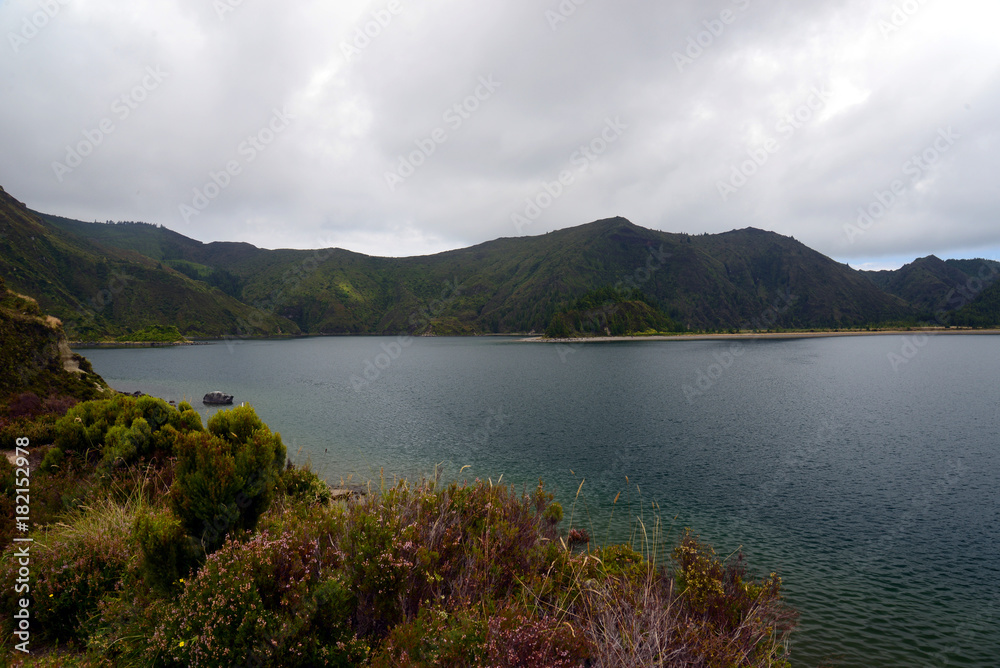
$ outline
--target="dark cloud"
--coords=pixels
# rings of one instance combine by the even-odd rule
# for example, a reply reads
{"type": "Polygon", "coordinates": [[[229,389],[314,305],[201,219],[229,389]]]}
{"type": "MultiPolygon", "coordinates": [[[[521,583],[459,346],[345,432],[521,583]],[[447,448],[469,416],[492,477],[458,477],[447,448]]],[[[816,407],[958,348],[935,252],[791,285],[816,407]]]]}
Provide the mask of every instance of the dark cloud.
{"type": "Polygon", "coordinates": [[[991,31],[1000,11],[991,3],[724,0],[670,2],[585,0],[292,3],[188,0],[174,3],[53,0],[9,0],[0,6],[0,88],[4,94],[0,184],[37,209],[84,219],[139,219],[157,222],[201,240],[244,240],[266,247],[336,245],[372,254],[399,255],[432,252],[518,234],[535,234],[616,214],[664,231],[711,232],[753,226],[788,234],[841,261],[889,265],[923,254],[998,256],[999,246],[997,169],[1000,48],[991,31]]]}

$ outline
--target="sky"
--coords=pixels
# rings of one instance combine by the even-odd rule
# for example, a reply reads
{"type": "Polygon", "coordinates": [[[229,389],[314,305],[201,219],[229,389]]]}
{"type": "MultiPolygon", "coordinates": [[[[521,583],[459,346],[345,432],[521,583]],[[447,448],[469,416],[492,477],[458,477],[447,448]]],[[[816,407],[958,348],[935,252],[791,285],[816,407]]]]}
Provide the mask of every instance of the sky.
{"type": "Polygon", "coordinates": [[[3,0],[0,4],[0,186],[35,210],[85,220],[138,220],[156,223],[202,241],[245,241],[264,248],[343,248],[381,257],[430,254],[505,237],[533,235],[620,215],[645,228],[696,234],[754,227],[782,233],[855,268],[893,268],[921,256],[1000,258],[1000,38],[1000,4],[994,0],[774,0],[409,0],[276,2],[265,0],[3,0]]]}

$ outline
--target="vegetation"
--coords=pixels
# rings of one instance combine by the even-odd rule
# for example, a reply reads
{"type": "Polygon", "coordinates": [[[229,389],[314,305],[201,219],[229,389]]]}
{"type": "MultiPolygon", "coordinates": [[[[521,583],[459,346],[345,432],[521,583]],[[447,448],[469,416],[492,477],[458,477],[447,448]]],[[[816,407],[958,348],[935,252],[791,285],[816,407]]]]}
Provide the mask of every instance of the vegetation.
{"type": "Polygon", "coordinates": [[[34,299],[7,290],[4,279],[0,276],[0,447],[11,447],[12,432],[23,429],[44,429],[48,427],[21,424],[42,415],[65,410],[65,402],[71,398],[94,398],[107,390],[107,385],[94,371],[86,359],[70,351],[58,319],[40,316],[40,308],[34,299]]]}
{"type": "Polygon", "coordinates": [[[187,340],[174,325],[150,325],[134,332],[118,337],[118,341],[125,342],[181,342],[187,340]]]}
{"type": "Polygon", "coordinates": [[[471,247],[423,257],[375,258],[338,249],[304,250],[266,250],[239,243],[200,243],[164,228],[137,224],[94,224],[43,216],[52,226],[114,252],[142,253],[145,257],[239,298],[243,303],[287,319],[304,333],[436,334],[440,335],[545,331],[555,315],[602,286],[642,291],[670,321],[690,330],[861,328],[922,316],[928,309],[877,286],[871,277],[825,257],[791,238],[753,228],[714,235],[672,234],[641,228],[619,217],[542,235],[501,239],[471,247]]]}
{"type": "MultiPolygon", "coordinates": [[[[291,321],[243,303],[201,280],[194,280],[162,263],[134,251],[103,245],[54,226],[36,215],[0,188],[0,272],[11,289],[29,294],[36,298],[42,312],[52,314],[63,322],[69,336],[75,340],[103,340],[141,329],[150,324],[176,326],[185,336],[264,335],[299,332],[291,321]]],[[[158,229],[149,225],[112,225],[107,227],[119,229],[145,228],[158,229]]]]}
{"type": "Polygon", "coordinates": [[[563,338],[585,336],[602,336],[647,335],[683,331],[683,327],[674,322],[657,307],[656,302],[637,289],[618,289],[608,286],[590,292],[576,300],[566,309],[555,314],[545,332],[546,338],[563,338]]]}
{"type": "MultiPolygon", "coordinates": [[[[541,484],[529,492],[483,482],[445,484],[439,479],[378,485],[366,495],[336,502],[312,471],[286,464],[284,446],[248,406],[220,412],[204,427],[187,404],[174,408],[155,398],[122,396],[75,405],[55,423],[53,444],[32,447],[34,544],[31,576],[33,652],[49,649],[59,666],[581,666],[685,665],[718,666],[787,666],[787,640],[795,617],[783,606],[778,576],[751,578],[740,557],[722,561],[690,532],[680,536],[672,558],[664,563],[647,543],[571,549],[560,528],[564,512],[541,484]],[[75,500],[55,497],[48,492],[72,482],[75,500]],[[61,463],[40,469],[37,462],[59,449],[61,463]]],[[[10,545],[0,561],[0,579],[11,582],[17,567],[10,545]]],[[[13,488],[13,469],[0,459],[0,484],[5,500],[13,488]]],[[[0,616],[0,641],[12,648],[13,616],[0,616]]],[[[16,608],[12,589],[0,592],[4,610],[16,608]]],[[[581,530],[571,527],[577,541],[585,541],[581,530]]]]}

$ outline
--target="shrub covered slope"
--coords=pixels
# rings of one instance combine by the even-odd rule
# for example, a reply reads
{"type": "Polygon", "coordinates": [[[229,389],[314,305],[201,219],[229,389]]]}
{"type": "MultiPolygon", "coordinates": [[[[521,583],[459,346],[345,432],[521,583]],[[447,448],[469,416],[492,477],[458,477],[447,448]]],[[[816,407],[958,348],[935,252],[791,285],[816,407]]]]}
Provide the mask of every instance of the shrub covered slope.
{"type": "MultiPolygon", "coordinates": [[[[52,652],[37,665],[122,666],[635,666],[783,666],[793,617],[781,602],[779,578],[749,576],[741,559],[722,560],[690,533],[681,536],[670,562],[662,565],[640,544],[570,549],[569,541],[587,541],[580,529],[561,534],[562,509],[542,486],[521,492],[491,483],[380,483],[363,496],[333,502],[328,487],[309,470],[287,464],[284,444],[247,405],[215,414],[205,426],[187,403],[175,408],[155,398],[122,396],[76,404],[49,429],[51,444],[31,445],[33,553],[30,581],[33,652],[52,652]]],[[[18,566],[9,545],[0,562],[3,650],[13,647],[14,580],[18,566]]],[[[13,467],[0,459],[0,488],[7,499],[16,484],[13,467]]],[[[4,526],[3,542],[8,545],[14,531],[4,526]]]]}

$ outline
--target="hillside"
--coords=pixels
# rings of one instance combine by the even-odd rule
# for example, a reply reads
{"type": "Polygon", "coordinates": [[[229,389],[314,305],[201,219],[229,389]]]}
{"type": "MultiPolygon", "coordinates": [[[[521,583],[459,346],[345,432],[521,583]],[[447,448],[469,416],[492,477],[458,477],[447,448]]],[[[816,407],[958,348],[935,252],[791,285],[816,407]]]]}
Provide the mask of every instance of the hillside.
{"type": "MultiPolygon", "coordinates": [[[[0,188],[0,273],[12,289],[29,294],[37,299],[42,310],[62,320],[70,337],[78,340],[119,335],[151,325],[176,325],[186,336],[218,336],[241,333],[259,335],[299,332],[295,324],[249,306],[200,280],[194,280],[154,259],[130,249],[102,244],[97,240],[80,236],[41,219],[0,188]]],[[[93,226],[99,232],[104,226],[93,226]]]]}
{"type": "Polygon", "coordinates": [[[976,296],[971,295],[962,300],[953,300],[955,293],[975,288],[977,279],[992,282],[1000,268],[1000,263],[990,260],[942,260],[932,255],[914,261],[896,270],[862,272],[880,288],[908,302],[916,309],[928,317],[942,309],[947,310],[958,309],[976,296]]]}
{"type": "Polygon", "coordinates": [[[143,224],[104,225],[46,217],[60,229],[121,250],[145,252],[163,264],[223,287],[233,296],[295,322],[304,333],[391,333],[405,331],[444,333],[501,333],[545,330],[554,314],[591,290],[608,285],[639,289],[654,299],[668,317],[691,329],[859,326],[914,316],[915,310],[906,302],[877,288],[863,274],[827,258],[791,238],[751,228],[718,235],[671,234],[639,227],[620,217],[531,237],[505,238],[435,255],[403,258],[377,258],[339,249],[309,251],[260,249],[241,243],[201,243],[165,229],[143,224]]]}
{"type": "Polygon", "coordinates": [[[108,389],[107,385],[92,369],[86,359],[71,352],[59,321],[51,317],[43,316],[35,300],[8,290],[0,276],[0,404],[5,403],[10,396],[20,393],[31,392],[40,397],[47,397],[51,395],[69,396],[79,399],[94,399],[108,389]]]}

